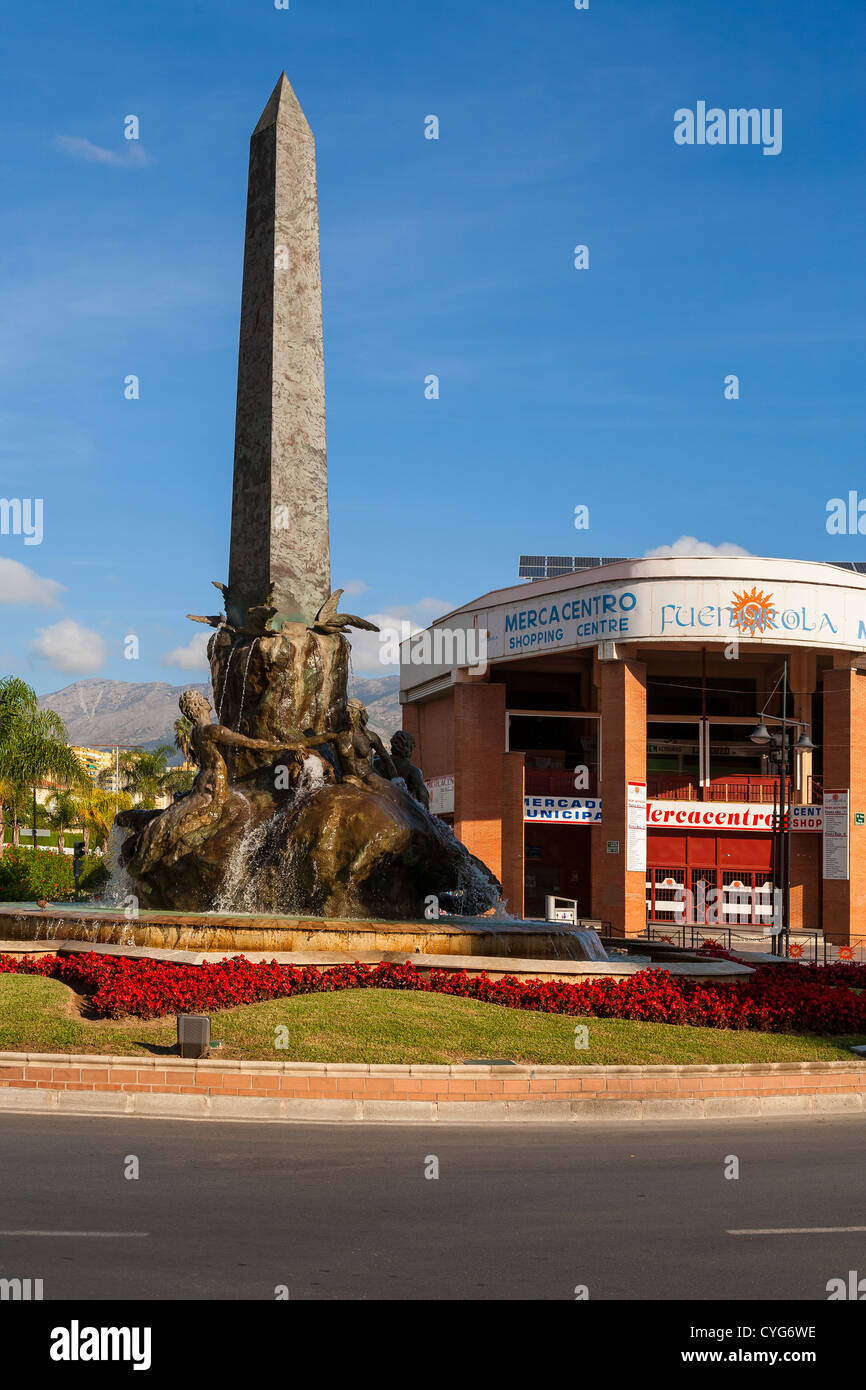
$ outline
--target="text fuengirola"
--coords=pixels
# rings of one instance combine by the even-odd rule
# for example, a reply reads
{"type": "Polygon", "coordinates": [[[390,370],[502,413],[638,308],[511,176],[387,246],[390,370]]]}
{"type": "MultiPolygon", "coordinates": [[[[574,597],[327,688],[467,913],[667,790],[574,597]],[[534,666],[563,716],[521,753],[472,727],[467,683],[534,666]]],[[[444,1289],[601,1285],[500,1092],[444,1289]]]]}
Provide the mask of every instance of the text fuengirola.
{"type": "MultiPolygon", "coordinates": [[[[742,625],[737,622],[735,610],[732,606],[705,605],[699,608],[671,603],[661,607],[661,633],[676,628],[693,628],[697,627],[744,631],[742,625]]],[[[828,630],[835,634],[839,630],[826,612],[810,615],[817,620],[810,623],[807,608],[780,610],[771,609],[765,614],[758,630],[764,632],[771,629],[820,633],[828,630]]]]}
{"type": "MultiPolygon", "coordinates": [[[[509,610],[504,615],[505,650],[514,651],[555,645],[651,635],[666,636],[686,631],[699,632],[715,631],[723,635],[760,637],[772,632],[824,635],[831,639],[839,634],[839,624],[824,610],[810,610],[806,605],[764,608],[758,622],[746,623],[742,609],[733,603],[685,603],[674,601],[654,605],[649,594],[639,608],[637,594],[631,590],[607,590],[585,595],[575,595],[509,610]],[[654,612],[656,620],[646,623],[650,612],[654,612]]],[[[858,639],[866,641],[866,623],[860,620],[858,639]]]]}

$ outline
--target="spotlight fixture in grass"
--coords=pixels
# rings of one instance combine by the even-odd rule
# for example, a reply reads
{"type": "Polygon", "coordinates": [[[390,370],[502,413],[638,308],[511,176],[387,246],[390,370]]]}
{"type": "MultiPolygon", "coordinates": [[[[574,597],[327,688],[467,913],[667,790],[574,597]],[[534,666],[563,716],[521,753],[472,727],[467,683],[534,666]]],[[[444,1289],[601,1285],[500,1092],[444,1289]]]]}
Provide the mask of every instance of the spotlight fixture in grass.
{"type": "Polygon", "coordinates": [[[177,1015],[178,1052],[181,1057],[192,1058],[207,1057],[211,1044],[211,1022],[208,1015],[177,1015]]]}

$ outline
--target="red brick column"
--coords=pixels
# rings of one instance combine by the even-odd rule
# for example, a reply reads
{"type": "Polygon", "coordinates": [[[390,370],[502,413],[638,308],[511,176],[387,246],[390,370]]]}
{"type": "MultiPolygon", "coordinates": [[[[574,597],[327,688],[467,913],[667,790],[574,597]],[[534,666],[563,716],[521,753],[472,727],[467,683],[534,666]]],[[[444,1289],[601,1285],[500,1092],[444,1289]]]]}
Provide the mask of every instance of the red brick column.
{"type": "Polygon", "coordinates": [[[611,923],[613,932],[618,935],[642,935],[646,925],[646,872],[626,870],[627,803],[627,781],[646,781],[646,665],[636,661],[605,661],[598,664],[599,706],[601,714],[601,775],[602,823],[593,827],[591,850],[593,916],[611,923]],[[619,854],[607,854],[607,841],[619,841],[619,854]]]}
{"type": "Polygon", "coordinates": [[[413,760],[423,768],[423,748],[421,744],[421,729],[420,710],[417,702],[408,702],[401,706],[402,724],[402,729],[412,735],[415,739],[416,747],[413,760]]]}
{"type": "Polygon", "coordinates": [[[496,876],[501,879],[503,862],[503,764],[505,745],[506,690],[504,684],[458,683],[454,686],[455,812],[454,832],[471,852],[483,860],[496,876]]]}
{"type": "Polygon", "coordinates": [[[502,895],[512,916],[521,917],[524,911],[525,864],[524,859],[524,824],[523,815],[525,788],[525,755],[521,752],[503,753],[502,760],[503,813],[502,822],[501,868],[502,895]]]}
{"type": "Polygon", "coordinates": [[[849,789],[849,880],[823,880],[823,925],[825,936],[838,944],[847,944],[852,937],[866,937],[866,827],[854,825],[855,812],[866,810],[866,675],[848,667],[829,670],[824,673],[823,784],[829,790],[849,789]]]}

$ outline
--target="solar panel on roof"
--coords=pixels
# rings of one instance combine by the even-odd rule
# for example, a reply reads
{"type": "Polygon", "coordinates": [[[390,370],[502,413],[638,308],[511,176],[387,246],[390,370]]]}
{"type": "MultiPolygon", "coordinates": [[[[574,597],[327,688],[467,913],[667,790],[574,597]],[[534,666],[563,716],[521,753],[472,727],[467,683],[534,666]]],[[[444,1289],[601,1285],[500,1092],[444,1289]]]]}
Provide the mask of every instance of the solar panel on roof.
{"type": "Polygon", "coordinates": [[[624,562],[629,557],[564,556],[521,555],[519,559],[519,577],[533,579],[560,577],[567,574],[596,568],[604,564],[624,562]]]}
{"type": "MultiPolygon", "coordinates": [[[[519,560],[519,578],[533,579],[556,578],[567,574],[591,569],[610,564],[626,562],[630,557],[624,556],[578,556],[574,557],[534,555],[520,555],[519,560]]],[[[831,566],[866,576],[866,561],[827,561],[831,566]]]]}
{"type": "Polygon", "coordinates": [[[827,562],[836,567],[840,568],[860,574],[866,574],[866,562],[862,561],[837,561],[835,562],[827,562]]]}

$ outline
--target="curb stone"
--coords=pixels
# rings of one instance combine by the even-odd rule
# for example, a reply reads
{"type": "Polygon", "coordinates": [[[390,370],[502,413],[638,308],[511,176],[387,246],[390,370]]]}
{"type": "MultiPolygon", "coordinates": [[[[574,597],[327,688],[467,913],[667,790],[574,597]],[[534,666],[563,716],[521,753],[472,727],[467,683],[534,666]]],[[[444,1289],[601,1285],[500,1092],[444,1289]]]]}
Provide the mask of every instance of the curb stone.
{"type": "Polygon", "coordinates": [[[85,1116],[272,1123],[449,1124],[555,1124],[629,1122],[669,1120],[707,1120],[805,1115],[862,1114],[866,1110],[863,1095],[787,1096],[661,1100],[443,1101],[394,1101],[347,1099],[289,1099],[123,1093],[91,1093],[8,1087],[0,1089],[0,1114],[74,1114],[85,1116]]]}

